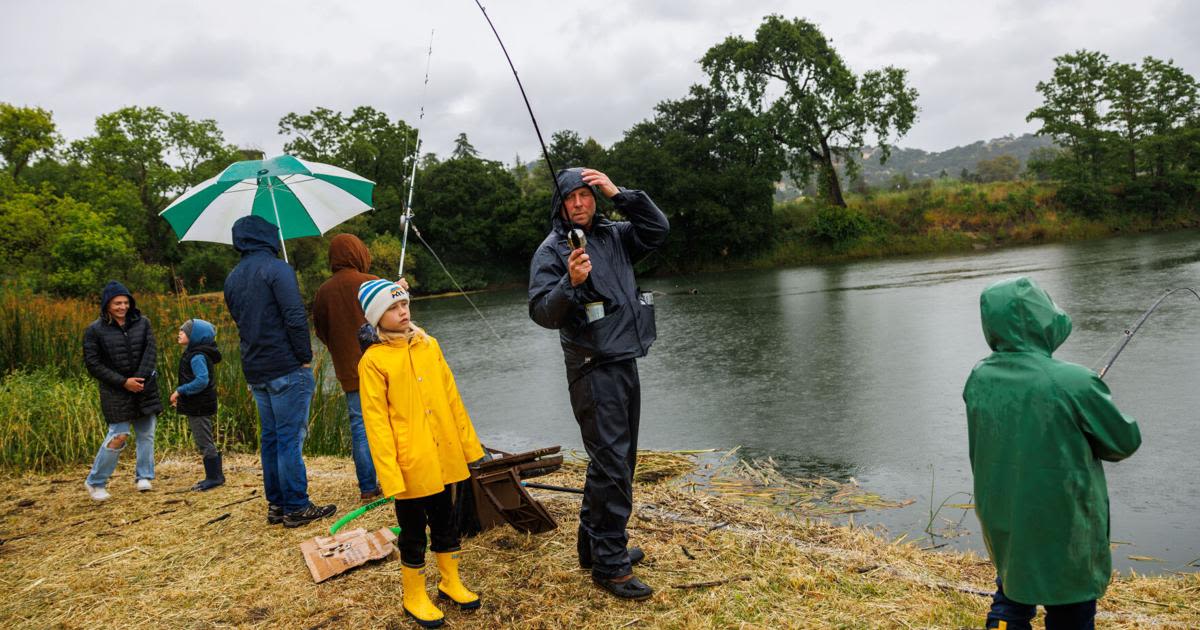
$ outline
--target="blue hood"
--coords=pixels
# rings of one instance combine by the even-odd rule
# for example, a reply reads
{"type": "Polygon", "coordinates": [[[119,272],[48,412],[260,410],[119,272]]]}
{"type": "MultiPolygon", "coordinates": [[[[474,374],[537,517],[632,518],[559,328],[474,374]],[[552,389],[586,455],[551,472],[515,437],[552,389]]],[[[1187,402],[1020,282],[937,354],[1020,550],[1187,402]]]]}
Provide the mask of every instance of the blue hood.
{"type": "Polygon", "coordinates": [[[100,315],[101,319],[107,321],[108,317],[107,312],[107,307],[110,301],[116,297],[121,296],[129,297],[130,307],[125,320],[131,321],[141,314],[136,307],[136,302],[130,291],[121,283],[115,280],[110,280],[106,285],[102,291],[100,301],[100,315]]]}
{"type": "Polygon", "coordinates": [[[557,187],[552,196],[551,213],[550,219],[552,228],[564,233],[572,227],[569,221],[563,218],[561,210],[565,197],[570,195],[575,190],[586,187],[590,189],[596,201],[597,210],[593,220],[593,226],[602,223],[605,219],[600,210],[600,199],[603,198],[595,187],[588,186],[582,179],[583,167],[561,169],[556,175],[557,187]]]}
{"type": "Polygon", "coordinates": [[[215,327],[210,323],[205,320],[197,318],[192,318],[192,330],[189,336],[189,341],[188,348],[210,342],[215,341],[215,327]]]}
{"type": "Polygon", "coordinates": [[[276,226],[259,216],[250,215],[237,220],[232,227],[232,238],[235,249],[244,256],[250,253],[258,251],[267,251],[276,256],[281,249],[279,238],[279,232],[276,226]]]}

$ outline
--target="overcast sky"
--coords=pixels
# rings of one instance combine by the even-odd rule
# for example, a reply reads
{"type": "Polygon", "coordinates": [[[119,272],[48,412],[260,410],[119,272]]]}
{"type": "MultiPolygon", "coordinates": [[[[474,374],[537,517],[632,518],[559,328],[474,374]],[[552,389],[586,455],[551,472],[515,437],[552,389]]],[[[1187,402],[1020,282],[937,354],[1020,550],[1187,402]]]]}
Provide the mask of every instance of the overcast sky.
{"type": "MultiPolygon", "coordinates": [[[[217,121],[231,144],[278,153],[283,143],[276,124],[283,115],[320,106],[347,112],[357,105],[369,105],[414,124],[423,101],[425,148],[445,156],[458,132],[465,132],[484,157],[510,162],[517,153],[526,161],[538,157],[536,137],[503,54],[473,0],[314,2],[225,2],[0,0],[0,101],[50,109],[64,137],[75,139],[92,133],[95,116],[128,105],[155,106],[217,121]],[[434,34],[429,86],[422,100],[422,84],[431,29],[434,34]]],[[[1033,87],[1051,74],[1053,56],[1084,48],[1102,51],[1121,61],[1136,61],[1145,55],[1173,59],[1192,75],[1200,75],[1200,3],[1187,0],[950,2],[731,0],[605,0],[601,2],[496,0],[485,3],[520,73],[544,134],[570,128],[610,146],[630,126],[651,116],[655,103],[684,96],[689,85],[704,80],[696,60],[728,34],[750,38],[765,14],[774,12],[815,22],[857,73],[891,64],[905,69],[919,94],[919,119],[900,146],[937,150],[1035,128],[1023,119],[1040,102],[1033,87]]]]}

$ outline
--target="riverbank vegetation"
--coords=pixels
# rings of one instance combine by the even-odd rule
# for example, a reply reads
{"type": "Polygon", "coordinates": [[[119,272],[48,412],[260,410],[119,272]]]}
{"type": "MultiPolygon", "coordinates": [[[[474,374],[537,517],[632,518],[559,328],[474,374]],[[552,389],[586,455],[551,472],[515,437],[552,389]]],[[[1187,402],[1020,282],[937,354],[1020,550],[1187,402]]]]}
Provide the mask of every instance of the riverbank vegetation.
{"type": "Polygon", "coordinates": [[[837,209],[819,199],[809,198],[780,203],[775,208],[776,228],[780,236],[770,249],[747,266],[768,267],[904,255],[974,251],[1013,245],[1082,240],[1116,235],[1200,227],[1200,215],[1194,201],[1173,206],[1158,212],[1117,212],[1079,213],[1062,202],[1059,183],[1023,179],[988,183],[966,183],[956,180],[924,180],[899,190],[848,194],[846,209],[837,209]]]}
{"type": "MultiPolygon", "coordinates": [[[[574,538],[579,502],[577,496],[533,490],[560,525],[549,533],[529,537],[504,526],[464,541],[463,580],[481,595],[484,607],[472,614],[444,608],[449,626],[464,628],[718,628],[874,628],[879,627],[948,628],[982,627],[995,572],[987,560],[972,554],[924,551],[912,542],[889,540],[874,530],[805,519],[762,508],[690,485],[687,476],[637,483],[629,536],[648,554],[636,573],[658,590],[646,603],[620,602],[595,587],[576,563],[574,538]]],[[[320,584],[313,583],[299,551],[301,541],[324,533],[331,520],[292,530],[267,525],[256,458],[237,454],[226,461],[227,486],[205,493],[184,493],[197,476],[197,462],[173,457],[160,463],[154,492],[144,493],[113,483],[114,499],[98,506],[78,499],[84,465],[53,474],[0,473],[0,582],[9,594],[0,603],[0,624],[7,627],[208,626],[324,628],[333,627],[412,627],[399,607],[399,563],[395,558],[369,564],[320,584]]],[[[1099,603],[1098,624],[1106,628],[1190,628],[1200,624],[1200,574],[1152,577],[1118,574],[1099,603]]],[[[320,457],[307,460],[312,494],[348,510],[358,499],[352,462],[345,458],[320,457]]],[[[571,466],[544,481],[568,487],[583,484],[583,468],[571,466]]],[[[371,529],[395,524],[390,509],[378,509],[353,524],[371,529]]],[[[122,462],[116,476],[131,475],[131,462],[122,462]]],[[[432,561],[429,581],[437,580],[432,561]]]]}

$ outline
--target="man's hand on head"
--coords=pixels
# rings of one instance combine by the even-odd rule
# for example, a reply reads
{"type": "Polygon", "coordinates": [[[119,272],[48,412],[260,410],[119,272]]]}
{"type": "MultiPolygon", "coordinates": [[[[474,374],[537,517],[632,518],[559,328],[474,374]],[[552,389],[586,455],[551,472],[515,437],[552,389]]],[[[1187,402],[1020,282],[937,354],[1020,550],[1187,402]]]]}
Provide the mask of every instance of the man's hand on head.
{"type": "Polygon", "coordinates": [[[581,173],[582,179],[587,185],[595,187],[607,198],[611,198],[616,195],[619,191],[618,187],[614,185],[609,177],[604,173],[594,169],[583,169],[581,173]]]}

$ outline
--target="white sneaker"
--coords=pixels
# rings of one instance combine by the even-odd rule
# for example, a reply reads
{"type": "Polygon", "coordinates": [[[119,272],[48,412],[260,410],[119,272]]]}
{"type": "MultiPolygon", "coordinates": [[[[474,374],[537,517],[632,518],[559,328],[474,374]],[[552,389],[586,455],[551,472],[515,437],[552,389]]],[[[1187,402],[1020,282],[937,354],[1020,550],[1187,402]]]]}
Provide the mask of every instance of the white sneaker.
{"type": "Polygon", "coordinates": [[[137,491],[142,492],[148,491],[152,490],[152,486],[149,479],[139,479],[136,483],[136,487],[137,491]]]}
{"type": "Polygon", "coordinates": [[[102,502],[111,498],[110,493],[102,486],[93,486],[85,482],[85,486],[91,498],[98,502],[102,502]]]}

